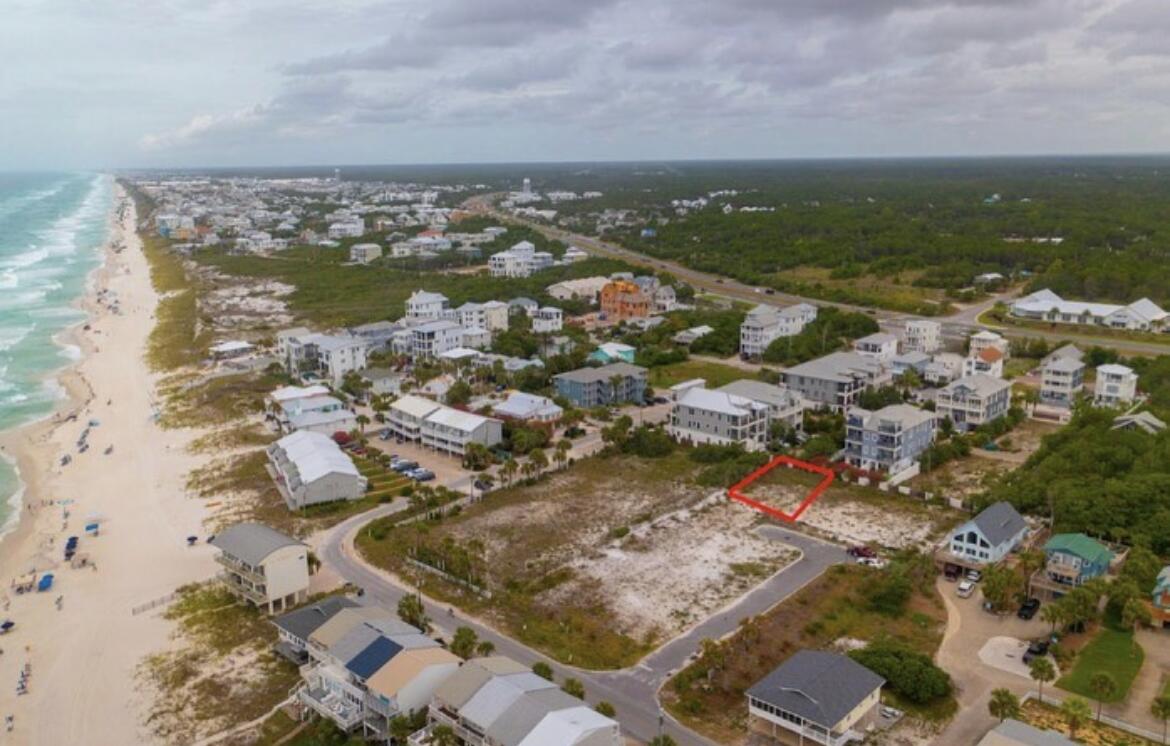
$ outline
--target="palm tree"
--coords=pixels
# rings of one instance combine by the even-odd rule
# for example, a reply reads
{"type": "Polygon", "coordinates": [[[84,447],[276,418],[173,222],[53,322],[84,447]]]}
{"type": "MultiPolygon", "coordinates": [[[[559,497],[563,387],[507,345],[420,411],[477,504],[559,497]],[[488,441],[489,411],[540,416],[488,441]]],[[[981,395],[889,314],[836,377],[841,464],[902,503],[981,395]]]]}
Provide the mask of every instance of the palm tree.
{"type": "Polygon", "coordinates": [[[992,690],[988,706],[989,713],[1001,722],[1009,718],[1018,718],[1021,710],[1019,698],[1005,687],[992,690]]]}
{"type": "Polygon", "coordinates": [[[1040,610],[1040,616],[1041,620],[1051,624],[1050,633],[1054,633],[1058,624],[1063,624],[1066,617],[1064,607],[1059,603],[1049,603],[1040,610]]]}
{"type": "Polygon", "coordinates": [[[354,418],[359,427],[359,432],[363,434],[365,429],[366,425],[370,424],[370,419],[367,415],[363,414],[359,414],[354,418]]]}
{"type": "Polygon", "coordinates": [[[1091,717],[1091,710],[1087,702],[1082,697],[1070,696],[1065,699],[1060,708],[1061,713],[1069,730],[1069,737],[1075,740],[1077,732],[1091,717]]]}
{"type": "Polygon", "coordinates": [[[554,458],[559,468],[564,468],[568,459],[568,454],[572,447],[572,443],[567,439],[562,439],[556,444],[554,452],[554,458]]]}
{"type": "Polygon", "coordinates": [[[1163,725],[1162,742],[1165,746],[1167,742],[1167,722],[1170,721],[1170,694],[1164,694],[1152,700],[1150,713],[1156,718],[1162,721],[1163,725]]]}
{"type": "Polygon", "coordinates": [[[520,467],[513,458],[508,458],[504,463],[500,469],[501,476],[503,477],[506,484],[510,486],[514,478],[520,467]]]}
{"type": "Polygon", "coordinates": [[[536,472],[538,473],[548,467],[549,463],[548,457],[544,450],[540,448],[535,448],[529,454],[529,460],[534,466],[536,472]]]}
{"type": "Polygon", "coordinates": [[[431,733],[429,740],[430,746],[458,746],[459,740],[454,731],[450,726],[440,724],[435,727],[431,733]]]}
{"type": "Polygon", "coordinates": [[[1092,675],[1089,681],[1089,688],[1094,694],[1098,704],[1096,718],[1099,723],[1104,699],[1114,696],[1117,692],[1117,684],[1115,679],[1107,672],[1101,671],[1092,675]]]}
{"type": "Polygon", "coordinates": [[[1039,656],[1032,659],[1029,665],[1030,677],[1039,684],[1038,698],[1041,703],[1043,702],[1043,685],[1048,682],[1052,681],[1056,675],[1055,667],[1049,658],[1045,656],[1039,656]]]}
{"type": "Polygon", "coordinates": [[[1019,556],[1018,561],[1018,565],[1024,576],[1026,597],[1031,599],[1032,581],[1034,574],[1045,566],[1046,560],[1045,554],[1041,550],[1035,549],[1022,552],[1019,556]]]}

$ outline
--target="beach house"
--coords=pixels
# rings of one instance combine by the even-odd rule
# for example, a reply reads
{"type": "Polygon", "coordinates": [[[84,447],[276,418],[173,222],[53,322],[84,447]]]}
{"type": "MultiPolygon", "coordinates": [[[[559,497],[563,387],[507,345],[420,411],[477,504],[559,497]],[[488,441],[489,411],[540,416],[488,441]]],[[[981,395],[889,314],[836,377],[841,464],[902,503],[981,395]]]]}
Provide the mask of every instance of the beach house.
{"type": "Polygon", "coordinates": [[[1054,585],[1057,591],[1054,595],[1058,595],[1068,589],[1080,586],[1090,579],[1106,576],[1116,556],[1114,552],[1102,543],[1082,533],[1054,534],[1045,544],[1043,548],[1046,558],[1046,564],[1043,573],[1043,579],[1054,585]]]}
{"type": "Polygon", "coordinates": [[[597,276],[566,280],[549,285],[546,289],[546,293],[554,299],[563,301],[581,299],[596,304],[601,290],[611,281],[607,277],[597,276]]]}
{"type": "Polygon", "coordinates": [[[535,245],[528,241],[520,241],[507,250],[492,255],[489,259],[489,271],[492,277],[525,278],[538,271],[552,266],[554,261],[551,253],[547,252],[536,251],[535,245]]]}
{"type": "Polygon", "coordinates": [[[877,722],[883,678],[845,655],[826,651],[800,650],[747,690],[748,728],[751,733],[781,744],[822,744],[826,746],[839,746],[864,740],[868,731],[877,722]]]}
{"type": "Polygon", "coordinates": [[[1004,369],[1004,355],[997,347],[986,347],[969,355],[963,362],[963,376],[968,377],[978,375],[984,375],[996,378],[1002,378],[1004,369]]]}
{"type": "Polygon", "coordinates": [[[359,243],[350,246],[349,253],[350,261],[359,264],[368,264],[382,256],[382,248],[379,244],[373,243],[359,243]]]}
{"type": "Polygon", "coordinates": [[[449,299],[440,293],[435,293],[422,290],[417,290],[410,295],[405,303],[406,318],[417,321],[439,319],[449,307],[449,299]]]}
{"type": "Polygon", "coordinates": [[[522,392],[516,391],[511,393],[505,401],[493,407],[493,415],[506,420],[512,420],[524,422],[555,422],[563,416],[563,408],[558,405],[550,398],[522,392]]]}
{"type": "Polygon", "coordinates": [[[916,352],[932,354],[941,348],[941,324],[935,321],[920,319],[907,321],[904,330],[903,350],[907,352],[916,352]]]}
{"type": "Polygon", "coordinates": [[[1105,364],[1097,367],[1094,389],[1094,404],[1098,406],[1107,406],[1114,407],[1127,405],[1133,402],[1137,395],[1138,376],[1134,370],[1128,366],[1117,364],[1105,364]]]}
{"type": "MultiPolygon", "coordinates": [[[[432,320],[418,325],[411,329],[412,334],[410,354],[417,359],[427,359],[434,358],[443,353],[463,346],[465,329],[456,322],[447,320],[432,320]]],[[[487,330],[481,330],[484,334],[487,330]]]]}
{"type": "Polygon", "coordinates": [[[894,404],[872,412],[860,407],[850,407],[846,413],[845,459],[850,465],[862,469],[897,474],[911,467],[921,453],[932,445],[936,432],[936,418],[934,413],[906,404],[894,404]]]}
{"type": "Polygon", "coordinates": [[[823,407],[835,412],[842,412],[855,405],[861,393],[869,388],[883,386],[891,380],[889,372],[877,361],[852,352],[837,352],[791,367],[782,373],[783,383],[791,390],[799,394],[812,406],[823,407]]]}
{"type": "Polygon", "coordinates": [[[270,613],[281,612],[307,598],[309,585],[308,547],[299,541],[260,523],[247,522],[231,525],[210,539],[210,543],[219,550],[216,560],[223,569],[218,578],[229,592],[242,601],[270,613]]]}
{"type": "Polygon", "coordinates": [[[270,471],[282,496],[291,510],[298,510],[309,505],[340,500],[352,500],[360,498],[366,492],[367,480],[360,473],[348,455],[328,436],[313,431],[297,431],[278,440],[267,448],[270,471]]]}
{"type": "Polygon", "coordinates": [[[795,432],[803,432],[803,413],[807,405],[802,397],[784,387],[752,379],[741,379],[729,383],[716,389],[718,391],[746,398],[768,407],[770,423],[780,422],[795,432]]]}
{"type": "Polygon", "coordinates": [[[1084,382],[1085,363],[1077,359],[1069,357],[1062,357],[1053,360],[1042,366],[1041,373],[1040,402],[1046,405],[1065,409],[1072,408],[1077,396],[1083,392],[1084,382]]]}
{"type": "Polygon", "coordinates": [[[587,357],[587,361],[605,364],[620,362],[633,363],[636,355],[636,349],[630,345],[614,342],[604,342],[587,357]]]}
{"type": "Polygon", "coordinates": [[[779,338],[794,336],[800,333],[806,325],[816,319],[817,313],[816,307],[805,303],[800,303],[783,309],[761,304],[749,311],[740,327],[740,355],[745,358],[760,358],[771,343],[779,338]]]}
{"type": "Polygon", "coordinates": [[[623,743],[618,722],[598,713],[580,700],[565,693],[554,683],[534,674],[529,667],[501,655],[471,659],[435,689],[427,710],[428,726],[411,736],[408,742],[411,746],[423,746],[429,743],[437,726],[450,728],[463,746],[619,746],[623,743]]]}
{"type": "Polygon", "coordinates": [[[669,434],[680,442],[691,444],[739,445],[749,452],[767,448],[770,419],[768,406],[747,398],[721,391],[713,391],[700,386],[693,386],[680,393],[673,406],[666,429],[669,434]]]}
{"type": "Polygon", "coordinates": [[[278,641],[274,646],[274,651],[296,665],[301,666],[309,660],[307,649],[310,635],[339,612],[344,609],[358,606],[357,602],[345,596],[329,596],[317,602],[303,606],[276,617],[272,621],[278,632],[278,641]]]}
{"type": "Polygon", "coordinates": [[[889,364],[897,354],[898,340],[896,335],[880,332],[867,335],[853,341],[852,347],[856,353],[884,364],[889,364]]]}
{"type": "Polygon", "coordinates": [[[469,444],[476,443],[489,448],[499,444],[502,440],[502,422],[496,419],[444,406],[432,412],[424,418],[421,424],[419,442],[424,446],[460,457],[464,455],[469,444]]]}
{"type": "Polygon", "coordinates": [[[557,332],[562,330],[563,326],[563,313],[561,309],[549,306],[545,306],[538,309],[536,313],[532,318],[532,332],[538,334],[548,334],[557,332]]]}
{"type": "Polygon", "coordinates": [[[640,402],[644,400],[647,381],[647,369],[622,362],[595,368],[589,367],[555,375],[553,380],[558,395],[563,396],[576,406],[584,408],[630,402],[640,402]]]}
{"type": "Polygon", "coordinates": [[[1002,501],[990,505],[973,518],[959,526],[951,532],[947,547],[951,557],[969,567],[996,564],[1021,545],[1028,533],[1027,523],[1011,504],[1002,501]]]}
{"type": "Polygon", "coordinates": [[[420,439],[423,419],[443,406],[432,400],[415,395],[409,394],[399,398],[391,403],[386,413],[386,424],[393,435],[404,440],[415,441],[420,439]]]}
{"type": "Polygon", "coordinates": [[[936,395],[936,411],[939,416],[950,420],[959,431],[967,431],[1005,416],[1010,409],[1012,385],[1009,381],[985,375],[976,375],[954,381],[939,389],[936,395]]]}

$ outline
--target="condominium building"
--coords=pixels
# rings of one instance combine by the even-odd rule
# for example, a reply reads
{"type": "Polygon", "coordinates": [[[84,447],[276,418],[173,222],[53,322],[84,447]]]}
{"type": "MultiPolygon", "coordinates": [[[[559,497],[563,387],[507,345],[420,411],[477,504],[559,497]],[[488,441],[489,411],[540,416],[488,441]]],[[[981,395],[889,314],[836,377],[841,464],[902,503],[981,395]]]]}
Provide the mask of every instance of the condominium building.
{"type": "Polygon", "coordinates": [[[310,505],[341,500],[354,500],[364,496],[368,482],[360,473],[350,458],[330,436],[308,430],[300,430],[278,440],[267,448],[270,469],[279,491],[290,509],[298,510],[310,505]]]}
{"type": "Polygon", "coordinates": [[[263,524],[247,522],[229,526],[210,540],[211,544],[220,550],[215,560],[224,568],[218,577],[226,589],[240,600],[271,613],[282,611],[307,599],[309,584],[308,548],[305,544],[263,524]]]}
{"type": "Polygon", "coordinates": [[[807,404],[800,395],[784,387],[752,379],[741,379],[719,387],[717,391],[745,398],[764,405],[768,407],[770,422],[781,422],[790,429],[799,432],[803,432],[803,414],[807,404]]]}
{"type": "Polygon", "coordinates": [[[904,350],[908,352],[917,352],[932,354],[941,348],[941,325],[938,321],[924,320],[911,320],[906,322],[905,329],[904,350]]]}
{"type": "Polygon", "coordinates": [[[1135,400],[1137,393],[1138,376],[1131,368],[1118,364],[1106,364],[1098,367],[1094,391],[1094,403],[1099,406],[1121,406],[1130,404],[1135,400]]]}
{"type": "Polygon", "coordinates": [[[918,455],[930,447],[934,440],[936,429],[934,413],[904,404],[895,404],[873,412],[856,406],[846,412],[845,455],[849,464],[862,469],[898,473],[912,465],[917,459],[918,455]]]}
{"type": "Polygon", "coordinates": [[[464,346],[464,328],[454,321],[436,320],[426,322],[412,328],[412,338],[411,353],[413,357],[420,359],[434,358],[443,353],[464,346]]]}
{"type": "Polygon", "coordinates": [[[674,404],[666,430],[681,442],[697,444],[739,445],[749,451],[764,450],[767,446],[769,423],[769,407],[747,398],[720,391],[714,391],[701,387],[693,387],[683,391],[674,404]]]}
{"type": "Polygon", "coordinates": [[[984,375],[976,375],[963,378],[948,384],[937,392],[936,401],[936,411],[938,415],[952,421],[958,430],[966,431],[993,421],[1008,414],[1011,404],[1012,383],[1000,378],[984,375]]]}
{"type": "Polygon", "coordinates": [[[387,412],[386,423],[391,433],[400,439],[419,442],[423,445],[452,455],[463,456],[469,443],[478,443],[487,447],[495,446],[502,441],[502,422],[497,419],[482,416],[445,406],[428,399],[413,395],[406,395],[393,402],[387,412]]]}

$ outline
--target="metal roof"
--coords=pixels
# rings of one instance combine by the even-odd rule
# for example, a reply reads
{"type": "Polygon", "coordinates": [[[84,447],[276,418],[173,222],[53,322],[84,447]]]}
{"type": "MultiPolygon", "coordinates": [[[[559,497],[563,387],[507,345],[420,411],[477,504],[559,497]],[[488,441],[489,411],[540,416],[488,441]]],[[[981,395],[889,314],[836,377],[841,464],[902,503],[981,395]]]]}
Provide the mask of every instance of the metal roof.
{"type": "Polygon", "coordinates": [[[798,652],[750,688],[747,693],[750,697],[766,702],[826,728],[832,728],[886,682],[883,678],[844,655],[823,651],[803,650],[798,652]]]}
{"type": "Polygon", "coordinates": [[[993,546],[997,546],[1015,537],[1023,530],[1027,529],[1027,524],[1013,506],[1006,502],[1002,501],[989,506],[978,514],[972,521],[983,535],[993,546]]]}
{"type": "Polygon", "coordinates": [[[357,606],[356,601],[340,596],[323,599],[319,602],[300,608],[282,615],[272,621],[275,626],[296,638],[306,641],[312,633],[344,609],[357,606]]]}
{"type": "Polygon", "coordinates": [[[210,543],[230,555],[237,558],[250,565],[258,566],[270,555],[281,548],[293,546],[304,546],[301,542],[265,525],[252,522],[245,522],[228,527],[213,538],[210,543]]]}
{"type": "Polygon", "coordinates": [[[627,363],[620,362],[595,368],[587,367],[556,375],[554,378],[583,383],[589,383],[601,381],[607,381],[614,376],[644,377],[648,371],[644,368],[627,363]]]}

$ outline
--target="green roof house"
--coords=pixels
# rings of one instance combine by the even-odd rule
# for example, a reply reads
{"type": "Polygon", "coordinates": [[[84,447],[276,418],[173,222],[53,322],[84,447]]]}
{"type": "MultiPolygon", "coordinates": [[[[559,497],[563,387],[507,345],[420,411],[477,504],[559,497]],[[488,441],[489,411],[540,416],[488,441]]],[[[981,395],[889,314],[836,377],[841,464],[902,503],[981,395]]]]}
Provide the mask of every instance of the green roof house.
{"type": "Polygon", "coordinates": [[[1115,556],[1114,552],[1100,542],[1082,533],[1054,534],[1043,547],[1047,559],[1046,574],[1051,581],[1062,585],[1079,586],[1088,580],[1106,575],[1115,556]]]}

